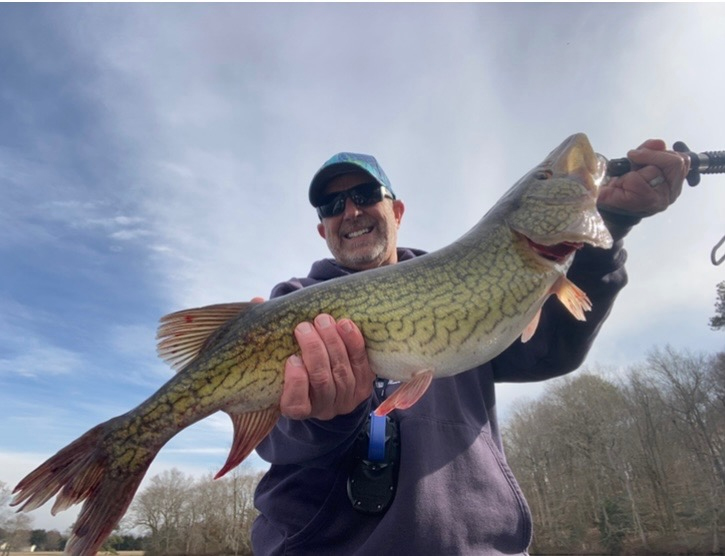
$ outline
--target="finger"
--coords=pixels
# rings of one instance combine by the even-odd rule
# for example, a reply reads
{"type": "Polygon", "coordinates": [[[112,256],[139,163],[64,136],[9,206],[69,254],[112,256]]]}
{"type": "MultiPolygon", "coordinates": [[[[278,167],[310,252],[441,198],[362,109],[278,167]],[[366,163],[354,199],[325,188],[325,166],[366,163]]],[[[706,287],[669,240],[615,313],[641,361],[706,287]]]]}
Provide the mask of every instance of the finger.
{"type": "Polygon", "coordinates": [[[316,416],[320,413],[324,413],[335,404],[335,387],[331,372],[327,349],[316,328],[310,322],[301,322],[295,329],[294,333],[301,350],[301,357],[309,378],[309,396],[312,406],[312,414],[316,416]]]}
{"type": "Polygon", "coordinates": [[[305,419],[310,417],[311,413],[311,405],[309,393],[309,379],[307,371],[301,358],[297,355],[292,355],[287,360],[285,364],[285,369],[283,391],[280,400],[280,408],[282,415],[294,419],[305,419]]]}
{"type": "Polygon", "coordinates": [[[350,363],[346,346],[338,331],[335,321],[330,315],[322,314],[316,317],[314,321],[315,326],[326,347],[329,360],[330,369],[335,389],[334,415],[351,412],[356,404],[351,406],[355,388],[355,378],[350,363]]]}
{"type": "Polygon", "coordinates": [[[253,303],[263,303],[265,300],[265,298],[261,297],[255,297],[251,299],[252,304],[253,303]]]}
{"type": "Polygon", "coordinates": [[[669,204],[675,201],[681,192],[684,180],[689,170],[689,158],[685,155],[671,151],[661,151],[646,149],[639,149],[628,152],[628,157],[636,164],[643,167],[642,170],[647,170],[649,176],[647,180],[650,184],[657,176],[662,176],[669,185],[666,191],[669,195],[669,204]]]}
{"type": "Polygon", "coordinates": [[[601,207],[638,216],[648,216],[664,210],[668,206],[669,193],[667,193],[667,184],[663,183],[656,187],[652,187],[648,178],[646,169],[630,172],[623,176],[613,179],[604,187],[599,192],[597,204],[601,207]]]}
{"type": "Polygon", "coordinates": [[[659,139],[648,139],[639,146],[638,149],[648,149],[653,150],[662,151],[666,150],[666,144],[663,140],[659,139]]]}
{"type": "Polygon", "coordinates": [[[370,367],[365,346],[364,338],[358,327],[354,323],[348,319],[344,319],[337,323],[338,330],[346,347],[349,361],[351,366],[355,384],[353,399],[353,406],[350,411],[371,395],[375,376],[370,367]]]}
{"type": "Polygon", "coordinates": [[[689,168],[689,158],[678,153],[664,150],[664,143],[658,139],[644,142],[641,148],[630,151],[628,155],[635,170],[620,177],[611,179],[601,190],[598,201],[599,206],[613,208],[641,216],[648,216],[664,210],[677,199],[681,192],[683,182],[689,168]]]}
{"type": "Polygon", "coordinates": [[[636,212],[641,208],[647,206],[655,200],[656,193],[648,183],[646,177],[638,171],[628,173],[623,176],[615,177],[601,187],[598,194],[598,205],[627,211],[636,212]]]}

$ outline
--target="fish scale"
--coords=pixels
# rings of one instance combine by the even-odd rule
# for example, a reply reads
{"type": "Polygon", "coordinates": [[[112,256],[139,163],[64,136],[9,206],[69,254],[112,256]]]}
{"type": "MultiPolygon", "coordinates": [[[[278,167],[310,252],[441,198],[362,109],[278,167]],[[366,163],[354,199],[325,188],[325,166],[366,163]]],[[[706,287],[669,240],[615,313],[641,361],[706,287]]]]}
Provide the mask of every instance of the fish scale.
{"type": "Polygon", "coordinates": [[[323,312],[355,322],[364,336],[371,369],[379,376],[404,382],[375,412],[381,414],[409,407],[423,395],[432,378],[452,375],[485,363],[518,339],[527,341],[535,331],[541,306],[554,293],[577,319],[591,307],[585,294],[564,277],[577,248],[586,243],[601,247],[611,247],[611,238],[596,210],[597,185],[604,175],[603,162],[596,156],[584,134],[573,135],[515,184],[472,230],[448,247],[415,259],[321,283],[263,303],[231,303],[181,311],[163,318],[159,330],[159,352],[178,372],[151,397],[127,413],[96,426],[46,461],[17,484],[13,504],[32,511],[57,494],[54,512],[85,501],[65,551],[75,556],[94,554],[123,516],[152,460],[167,441],[184,428],[216,412],[225,411],[231,417],[235,431],[231,451],[218,477],[240,463],[274,426],[278,418],[286,359],[299,351],[293,332],[296,325],[323,312]]]}

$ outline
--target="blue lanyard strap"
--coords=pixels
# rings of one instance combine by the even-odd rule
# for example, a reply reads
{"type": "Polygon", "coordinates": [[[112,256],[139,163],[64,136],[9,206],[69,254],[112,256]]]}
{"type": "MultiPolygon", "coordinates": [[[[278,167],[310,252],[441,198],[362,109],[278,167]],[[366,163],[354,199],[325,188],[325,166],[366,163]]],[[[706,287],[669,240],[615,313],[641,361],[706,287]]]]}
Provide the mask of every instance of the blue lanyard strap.
{"type": "Polygon", "coordinates": [[[381,462],[385,460],[386,450],[386,432],[387,416],[378,416],[371,412],[370,417],[369,438],[369,442],[367,460],[373,462],[381,462]]]}

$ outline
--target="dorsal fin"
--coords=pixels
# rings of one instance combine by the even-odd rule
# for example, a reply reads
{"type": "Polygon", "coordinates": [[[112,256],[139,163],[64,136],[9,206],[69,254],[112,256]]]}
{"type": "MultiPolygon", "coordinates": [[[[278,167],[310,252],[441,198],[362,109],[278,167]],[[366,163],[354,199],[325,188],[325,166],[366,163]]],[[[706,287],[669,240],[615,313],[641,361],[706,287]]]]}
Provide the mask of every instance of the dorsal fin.
{"type": "Polygon", "coordinates": [[[157,334],[157,354],[178,372],[197,356],[211,336],[223,325],[257,304],[246,302],[219,304],[179,311],[167,315],[161,318],[157,334]]]}

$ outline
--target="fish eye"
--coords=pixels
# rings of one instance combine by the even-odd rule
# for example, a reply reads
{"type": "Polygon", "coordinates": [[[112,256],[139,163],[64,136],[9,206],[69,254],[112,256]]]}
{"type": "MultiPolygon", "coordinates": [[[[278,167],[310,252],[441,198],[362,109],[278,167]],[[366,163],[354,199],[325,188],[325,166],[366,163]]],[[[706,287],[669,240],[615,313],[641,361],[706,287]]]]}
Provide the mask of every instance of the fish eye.
{"type": "Polygon", "coordinates": [[[534,175],[535,179],[540,180],[547,180],[551,178],[552,176],[552,172],[547,170],[538,170],[534,175]]]}

